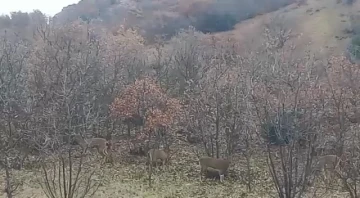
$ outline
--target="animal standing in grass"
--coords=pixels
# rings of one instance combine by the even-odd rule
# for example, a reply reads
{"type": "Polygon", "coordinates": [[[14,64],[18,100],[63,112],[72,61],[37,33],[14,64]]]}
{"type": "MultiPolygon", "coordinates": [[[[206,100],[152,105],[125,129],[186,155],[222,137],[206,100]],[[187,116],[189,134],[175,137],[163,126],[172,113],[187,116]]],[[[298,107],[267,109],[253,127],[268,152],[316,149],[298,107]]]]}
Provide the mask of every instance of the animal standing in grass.
{"type": "Polygon", "coordinates": [[[212,168],[218,171],[220,178],[221,183],[224,179],[224,173],[226,172],[230,165],[230,160],[228,159],[221,159],[209,157],[203,157],[199,159],[199,163],[201,168],[200,175],[200,179],[202,182],[202,176],[204,172],[205,171],[206,171],[208,167],[212,168]]]}
{"type": "Polygon", "coordinates": [[[167,166],[169,159],[169,150],[167,153],[165,150],[161,149],[150,149],[148,152],[149,165],[153,165],[155,163],[156,167],[160,159],[161,162],[163,166],[165,163],[167,166]]]}
{"type": "Polygon", "coordinates": [[[151,186],[151,181],[152,169],[154,162],[157,167],[157,165],[159,161],[160,160],[163,166],[164,164],[168,165],[169,159],[169,152],[170,151],[166,152],[162,149],[150,149],[147,154],[148,154],[149,172],[149,186],[151,186]]]}
{"type": "Polygon", "coordinates": [[[324,155],[322,156],[318,156],[318,161],[316,169],[321,171],[323,173],[323,177],[325,181],[327,181],[326,176],[326,172],[327,170],[338,171],[340,167],[340,163],[342,160],[336,155],[324,155]]]}
{"type": "MultiPolygon", "coordinates": [[[[98,152],[102,157],[102,163],[105,163],[107,158],[109,157],[109,152],[107,152],[111,150],[111,143],[105,139],[103,138],[94,138],[86,139],[84,140],[80,135],[76,135],[75,137],[75,141],[81,146],[83,150],[85,150],[89,148],[91,149],[96,148],[98,152]]],[[[112,163],[113,163],[112,159],[111,162],[112,163]]]]}

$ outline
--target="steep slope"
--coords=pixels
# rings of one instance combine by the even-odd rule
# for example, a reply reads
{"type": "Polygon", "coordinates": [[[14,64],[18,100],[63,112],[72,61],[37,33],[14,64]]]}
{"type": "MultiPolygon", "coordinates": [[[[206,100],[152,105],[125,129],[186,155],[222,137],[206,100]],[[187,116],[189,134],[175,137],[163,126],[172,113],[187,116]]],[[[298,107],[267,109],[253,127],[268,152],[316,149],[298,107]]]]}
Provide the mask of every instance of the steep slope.
{"type": "MultiPolygon", "coordinates": [[[[360,9],[360,1],[356,1],[352,6],[347,5],[336,0],[306,0],[300,5],[294,3],[273,12],[262,14],[241,22],[236,25],[234,30],[212,34],[224,38],[233,38],[243,46],[244,50],[254,49],[259,47],[265,42],[261,39],[264,30],[265,24],[269,24],[269,27],[291,29],[291,37],[287,44],[291,44],[296,46],[296,53],[300,56],[308,50],[322,56],[326,57],[331,54],[343,54],[351,36],[347,30],[351,30],[350,16],[357,13],[360,9]]],[[[132,26],[138,26],[142,27],[147,36],[152,37],[157,34],[164,33],[171,35],[175,34],[177,29],[182,27],[186,27],[191,24],[186,16],[183,16],[184,13],[194,16],[205,10],[206,6],[202,7],[189,1],[167,0],[168,1],[158,0],[154,1],[146,0],[135,1],[129,0],[82,0],[77,4],[71,5],[65,8],[55,16],[56,20],[62,23],[72,21],[80,17],[84,20],[91,18],[109,26],[123,24],[126,17],[126,23],[132,26]]],[[[245,2],[247,9],[253,9],[258,5],[245,2]]],[[[279,2],[295,2],[291,0],[279,0],[279,2]]],[[[199,0],[195,2],[208,2],[211,0],[199,0]]],[[[252,12],[246,10],[241,11],[252,12]]]]}
{"type": "Polygon", "coordinates": [[[71,22],[79,18],[79,17],[85,20],[93,19],[103,21],[110,23],[114,21],[118,21],[118,19],[122,19],[126,16],[128,11],[136,8],[135,2],[130,0],[80,0],[78,4],[73,4],[63,8],[62,11],[55,15],[54,18],[58,23],[64,23],[71,22]]]}
{"type": "Polygon", "coordinates": [[[351,30],[350,16],[360,11],[360,2],[357,2],[350,6],[341,3],[337,3],[336,0],[308,0],[305,4],[300,6],[293,4],[274,12],[268,13],[242,22],[236,25],[235,30],[216,34],[216,36],[233,38],[244,45],[247,48],[253,49],[259,47],[264,41],[260,39],[265,26],[263,25],[269,23],[274,23],[273,18],[280,21],[275,21],[275,23],[280,23],[287,29],[292,29],[292,36],[288,43],[296,46],[296,51],[299,56],[305,53],[305,50],[309,50],[321,56],[327,56],[331,54],[336,55],[343,54],[351,36],[346,30],[351,30]]]}
{"type": "Polygon", "coordinates": [[[82,0],[77,4],[71,5],[65,8],[53,18],[55,22],[62,23],[66,23],[74,21],[80,18],[85,21],[93,23],[101,24],[108,27],[112,27],[122,25],[139,28],[145,37],[150,40],[156,37],[156,35],[165,35],[169,38],[177,33],[180,29],[194,26],[200,31],[207,33],[211,32],[226,31],[232,28],[236,23],[255,16],[260,13],[267,13],[293,3],[295,0],[272,0],[271,3],[267,0],[240,0],[226,0],[222,1],[218,0],[82,0]]]}

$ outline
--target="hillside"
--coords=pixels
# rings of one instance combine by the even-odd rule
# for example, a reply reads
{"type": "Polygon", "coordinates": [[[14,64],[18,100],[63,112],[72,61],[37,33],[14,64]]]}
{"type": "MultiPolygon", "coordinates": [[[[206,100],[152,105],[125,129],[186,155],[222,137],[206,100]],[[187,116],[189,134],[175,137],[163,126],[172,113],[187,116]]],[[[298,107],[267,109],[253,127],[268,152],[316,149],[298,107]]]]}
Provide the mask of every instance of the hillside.
{"type": "Polygon", "coordinates": [[[350,15],[351,15],[360,11],[360,3],[359,1],[350,6],[338,3],[334,0],[308,0],[305,4],[298,6],[297,4],[293,4],[273,12],[262,15],[256,17],[242,22],[236,25],[234,30],[222,33],[218,33],[215,35],[222,37],[233,38],[242,43],[248,48],[254,47],[255,49],[261,45],[264,41],[259,39],[264,29],[264,24],[271,23],[272,17],[280,21],[286,29],[292,29],[292,36],[289,40],[289,44],[292,44],[296,46],[296,54],[300,55],[307,50],[317,54],[326,57],[331,54],[336,55],[343,54],[352,35],[345,31],[351,29],[350,15]]]}
{"type": "Polygon", "coordinates": [[[76,194],[87,197],[93,192],[95,197],[157,197],[161,198],[180,197],[264,197],[359,197],[360,191],[360,135],[360,105],[360,67],[342,55],[360,32],[357,16],[360,10],[360,0],[350,6],[337,0],[103,0],[82,0],[77,4],[67,6],[52,19],[37,11],[27,13],[17,12],[0,18],[0,173],[4,175],[0,181],[4,183],[3,194],[8,197],[70,197],[76,194]],[[167,166],[147,166],[157,158],[167,166]],[[319,174],[335,162],[332,170],[319,174]],[[208,168],[218,169],[214,172],[207,170],[205,175],[199,175],[208,168]]]}
{"type": "MultiPolygon", "coordinates": [[[[351,36],[346,30],[351,29],[350,15],[357,13],[360,8],[360,4],[357,0],[352,6],[340,3],[335,0],[308,0],[301,4],[291,0],[278,1],[272,6],[259,3],[258,5],[249,3],[243,1],[236,6],[234,5],[228,6],[229,3],[219,4],[224,7],[219,9],[228,12],[232,9],[247,14],[239,16],[240,22],[236,24],[234,30],[222,31],[219,33],[214,32],[214,35],[224,38],[230,38],[234,39],[243,45],[247,49],[255,49],[261,46],[264,41],[260,39],[264,30],[264,24],[274,23],[275,20],[278,26],[280,24],[286,29],[291,30],[291,38],[288,43],[296,46],[296,53],[299,55],[308,50],[326,56],[330,54],[339,54],[343,53],[351,36]],[[291,4],[281,8],[281,6],[289,3],[291,4]],[[251,15],[255,17],[246,20],[251,15]],[[241,4],[243,8],[240,9],[241,4]]],[[[185,28],[189,25],[197,25],[194,21],[199,20],[199,15],[204,12],[206,13],[211,12],[211,6],[215,1],[208,0],[186,1],[179,1],[175,0],[167,1],[151,1],[145,0],[137,1],[125,0],[127,1],[113,0],[83,0],[78,3],[64,8],[63,11],[54,16],[59,23],[65,23],[73,21],[79,17],[83,19],[92,19],[96,23],[104,25],[110,28],[115,26],[124,25],[127,27],[139,27],[144,36],[151,40],[157,35],[161,34],[174,35],[181,28],[185,28]]]]}
{"type": "Polygon", "coordinates": [[[180,29],[192,26],[205,33],[209,33],[229,30],[238,22],[251,18],[261,13],[271,12],[294,2],[296,0],[275,0],[270,4],[265,0],[260,0],[256,1],[248,0],[239,1],[233,0],[222,1],[216,0],[158,0],[154,1],[150,0],[83,0],[76,4],[67,6],[59,13],[54,16],[54,20],[58,23],[62,24],[72,22],[79,18],[92,23],[100,24],[108,28],[124,25],[128,28],[136,28],[141,30],[143,36],[150,40],[154,39],[157,35],[164,35],[169,38],[177,33],[180,29]]]}

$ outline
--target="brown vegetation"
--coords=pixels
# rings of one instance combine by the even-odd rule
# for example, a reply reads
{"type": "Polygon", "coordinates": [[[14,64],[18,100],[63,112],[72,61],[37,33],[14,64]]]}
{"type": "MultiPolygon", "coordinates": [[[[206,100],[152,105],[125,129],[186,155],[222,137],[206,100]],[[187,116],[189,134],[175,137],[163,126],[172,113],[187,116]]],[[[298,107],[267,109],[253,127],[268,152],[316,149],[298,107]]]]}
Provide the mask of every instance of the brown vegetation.
{"type": "MultiPolygon", "coordinates": [[[[336,193],[354,198],[358,197],[360,151],[358,130],[360,81],[360,67],[343,56],[319,57],[311,53],[295,54],[297,47],[288,41],[295,38],[296,32],[274,17],[264,28],[263,36],[256,42],[265,41],[260,48],[248,49],[231,39],[213,35],[206,35],[191,27],[177,32],[174,36],[164,39],[160,37],[155,39],[153,45],[147,45],[140,31],[128,27],[115,25],[110,29],[91,21],[77,20],[61,24],[47,18],[39,12],[33,12],[31,19],[21,13],[14,14],[15,18],[3,18],[0,49],[0,165],[4,172],[5,192],[8,198],[19,192],[22,197],[29,193],[26,188],[42,192],[36,197],[85,197],[92,194],[99,197],[151,197],[229,197],[233,196],[294,198],[309,196],[317,197],[336,193]],[[333,186],[323,186],[314,173],[317,167],[315,162],[318,158],[321,168],[337,159],[336,155],[342,158],[341,169],[335,170],[336,180],[333,186]],[[82,147],[81,155],[87,148],[96,147],[102,156],[112,155],[113,166],[97,162],[88,157],[76,158],[78,150],[73,147],[73,136],[82,147]],[[208,180],[200,185],[196,178],[198,169],[202,173],[209,169],[215,169],[224,185],[219,185],[208,180]],[[152,176],[152,170],[147,171],[145,154],[149,154],[149,162],[172,160],[167,169],[158,172],[152,176]],[[195,148],[205,156],[199,159],[191,151],[195,148]],[[151,189],[143,187],[146,182],[151,183],[151,189]],[[74,134],[92,137],[85,140],[74,134]],[[160,145],[164,145],[165,149],[154,149],[160,145]],[[168,147],[178,151],[169,153],[168,147]]],[[[99,10],[87,9],[89,15],[96,15],[99,10]]],[[[186,12],[189,18],[199,13],[190,10],[186,12]]]]}

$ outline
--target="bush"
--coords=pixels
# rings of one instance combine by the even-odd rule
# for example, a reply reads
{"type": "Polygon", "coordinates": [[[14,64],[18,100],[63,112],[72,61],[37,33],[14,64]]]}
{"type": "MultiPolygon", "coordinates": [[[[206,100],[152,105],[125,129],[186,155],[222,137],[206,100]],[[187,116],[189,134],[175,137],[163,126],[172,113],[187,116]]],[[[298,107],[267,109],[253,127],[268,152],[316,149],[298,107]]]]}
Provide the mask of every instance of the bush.
{"type": "Polygon", "coordinates": [[[355,34],[360,34],[360,15],[351,15],[350,18],[351,28],[355,34]]]}
{"type": "Polygon", "coordinates": [[[360,59],[360,22],[359,24],[360,19],[360,15],[352,15],[350,16],[351,28],[351,33],[355,34],[354,35],[351,40],[347,48],[347,54],[349,59],[353,62],[358,62],[360,59]]]}
{"type": "Polygon", "coordinates": [[[344,3],[348,5],[352,5],[355,1],[356,0],[344,0],[344,3]]]}
{"type": "Polygon", "coordinates": [[[148,41],[153,41],[156,37],[160,35],[164,37],[162,38],[168,39],[177,34],[181,29],[189,27],[190,23],[186,18],[180,16],[176,17],[171,17],[164,15],[160,15],[160,18],[150,17],[149,18],[144,20],[142,24],[141,23],[140,28],[144,30],[143,35],[148,41]]]}
{"type": "Polygon", "coordinates": [[[228,14],[210,13],[206,13],[198,19],[196,21],[194,25],[195,28],[204,33],[209,33],[225,31],[232,30],[234,26],[238,21],[235,17],[235,16],[228,14]]]}
{"type": "Polygon", "coordinates": [[[348,51],[351,57],[351,59],[356,60],[360,60],[360,35],[355,35],[357,36],[354,36],[351,40],[350,44],[348,48],[348,51]]]}
{"type": "Polygon", "coordinates": [[[276,145],[285,145],[289,144],[292,140],[300,140],[303,136],[303,130],[297,125],[296,121],[301,115],[300,113],[288,112],[287,112],[280,115],[273,120],[271,120],[267,122],[262,125],[262,135],[263,137],[268,143],[276,145]]]}
{"type": "Polygon", "coordinates": [[[289,143],[289,140],[285,132],[285,130],[278,129],[275,125],[274,123],[267,123],[262,125],[262,133],[263,137],[269,144],[278,145],[284,145],[289,143]]]}
{"type": "Polygon", "coordinates": [[[89,165],[85,166],[84,159],[84,155],[86,152],[86,150],[82,151],[81,156],[79,161],[74,160],[75,158],[72,154],[72,149],[69,149],[65,157],[63,154],[59,153],[55,160],[49,163],[45,163],[45,159],[42,163],[42,178],[38,181],[43,191],[48,198],[61,198],[65,197],[70,198],[77,198],[92,197],[98,189],[101,183],[98,179],[100,175],[96,174],[97,169],[89,165]]]}

